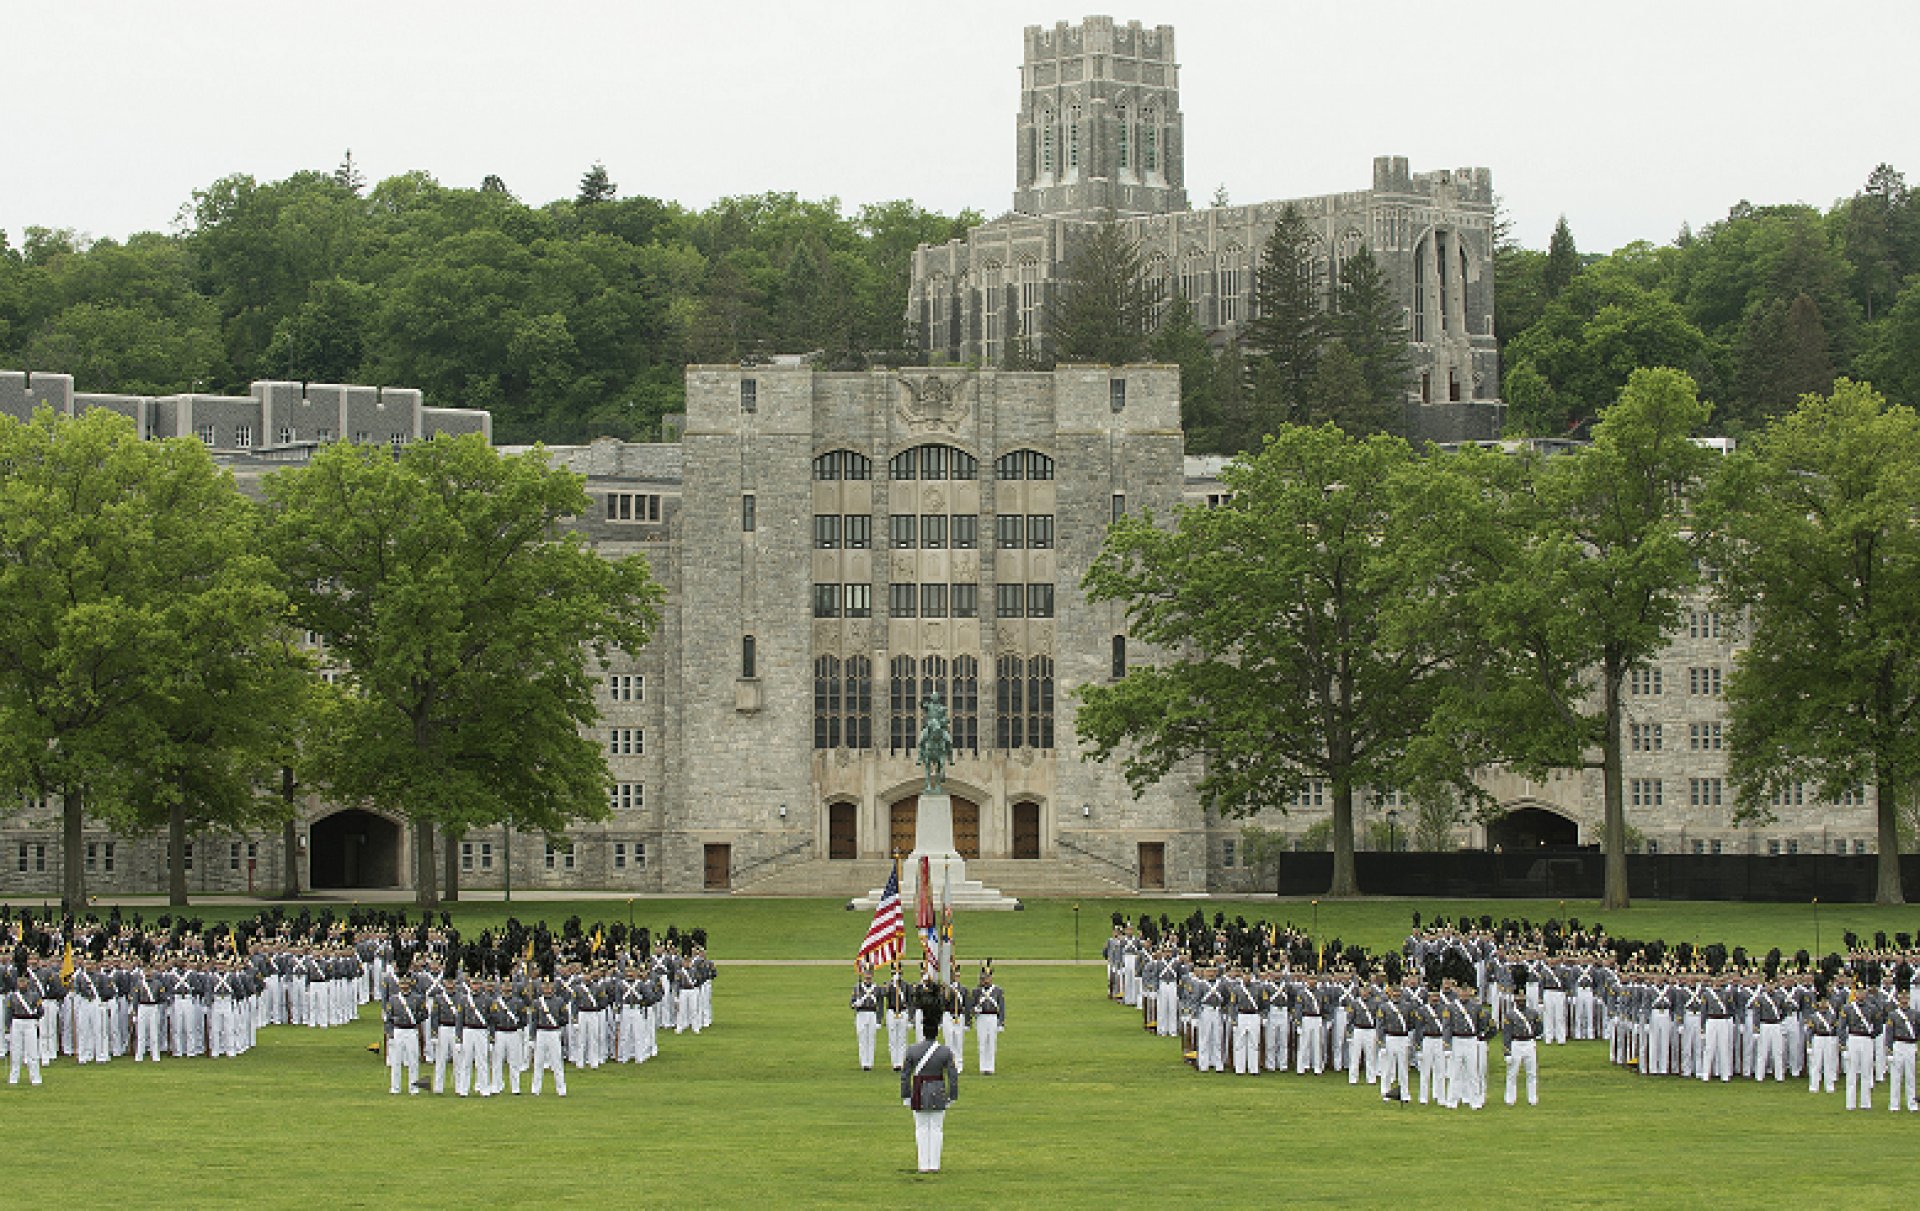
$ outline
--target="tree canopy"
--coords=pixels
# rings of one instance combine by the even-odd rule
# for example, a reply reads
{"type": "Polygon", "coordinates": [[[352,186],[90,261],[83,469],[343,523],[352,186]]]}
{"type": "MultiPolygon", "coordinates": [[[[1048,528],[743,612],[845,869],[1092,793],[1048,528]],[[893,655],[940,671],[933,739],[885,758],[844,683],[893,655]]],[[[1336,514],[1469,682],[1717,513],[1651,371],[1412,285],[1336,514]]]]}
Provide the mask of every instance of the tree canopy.
{"type": "Polygon", "coordinates": [[[557,833],[573,818],[602,819],[608,811],[605,749],[583,730],[597,719],[587,662],[615,650],[638,651],[652,634],[660,592],[640,556],[604,559],[559,522],[587,511],[579,476],[549,466],[544,449],[503,456],[475,434],[413,443],[398,460],[380,446],[337,445],[267,481],[271,549],[288,576],[293,614],[350,676],[351,686],[311,742],[310,775],[342,803],[370,803],[415,825],[416,891],[422,905],[436,902],[433,833],[499,823],[557,833]]]}

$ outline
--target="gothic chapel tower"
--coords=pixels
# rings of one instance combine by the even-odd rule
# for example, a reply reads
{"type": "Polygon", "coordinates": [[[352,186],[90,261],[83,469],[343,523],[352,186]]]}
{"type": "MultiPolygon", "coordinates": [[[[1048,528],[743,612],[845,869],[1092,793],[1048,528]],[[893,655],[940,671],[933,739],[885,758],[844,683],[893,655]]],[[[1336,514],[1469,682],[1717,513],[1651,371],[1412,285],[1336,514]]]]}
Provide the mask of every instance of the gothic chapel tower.
{"type": "Polygon", "coordinates": [[[1017,135],[1015,213],[1092,220],[1111,209],[1123,218],[1185,211],[1183,121],[1179,106],[1173,28],[1165,24],[1148,31],[1136,20],[1119,27],[1110,16],[1088,16],[1081,25],[1030,26],[1026,29],[1017,135]]]}

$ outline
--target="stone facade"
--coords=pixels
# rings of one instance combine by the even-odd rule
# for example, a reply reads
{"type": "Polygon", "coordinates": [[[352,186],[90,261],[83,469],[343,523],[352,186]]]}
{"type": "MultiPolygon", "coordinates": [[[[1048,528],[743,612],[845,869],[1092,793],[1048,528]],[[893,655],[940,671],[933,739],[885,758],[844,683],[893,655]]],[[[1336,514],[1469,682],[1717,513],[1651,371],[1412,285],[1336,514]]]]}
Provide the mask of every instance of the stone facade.
{"type": "Polygon", "coordinates": [[[1026,30],[1021,109],[1017,122],[1013,210],[941,246],[922,245],[915,253],[907,319],[932,362],[998,366],[1015,337],[1043,344],[1045,307],[1062,282],[1074,244],[1110,209],[1141,249],[1148,275],[1191,302],[1199,324],[1221,343],[1237,334],[1251,314],[1254,270],[1276,219],[1289,203],[1302,210],[1313,232],[1312,273],[1318,290],[1330,292],[1344,260],[1366,244],[1402,300],[1414,371],[1405,402],[1407,433],[1434,442],[1497,438],[1504,420],[1493,319],[1493,187],[1485,167],[1413,173],[1404,157],[1377,157],[1366,190],[1189,211],[1184,184],[1184,139],[1171,27],[1118,26],[1108,17],[1089,17],[1080,25],[1026,30]]]}

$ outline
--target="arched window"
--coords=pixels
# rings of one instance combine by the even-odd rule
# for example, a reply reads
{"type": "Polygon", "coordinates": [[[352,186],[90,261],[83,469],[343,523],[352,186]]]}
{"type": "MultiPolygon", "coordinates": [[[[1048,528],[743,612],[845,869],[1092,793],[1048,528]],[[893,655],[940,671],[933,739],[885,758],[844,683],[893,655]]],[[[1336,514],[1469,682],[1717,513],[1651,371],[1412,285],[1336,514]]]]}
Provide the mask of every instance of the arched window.
{"type": "Polygon", "coordinates": [[[990,261],[981,269],[982,295],[982,309],[984,313],[984,360],[989,363],[997,363],[1000,355],[1001,325],[1001,314],[1005,284],[1005,270],[1002,264],[996,261],[990,261]]]}
{"type": "Polygon", "coordinates": [[[999,657],[996,666],[996,749],[1017,749],[1025,747],[1025,682],[1023,676],[1023,662],[1020,657],[1009,655],[999,657]]]}
{"type": "Polygon", "coordinates": [[[1054,683],[1053,662],[1050,657],[1036,656],[1027,661],[1027,740],[1030,747],[1051,750],[1054,746],[1054,683]]]}
{"type": "Polygon", "coordinates": [[[1071,107],[1068,131],[1068,169],[1078,169],[1080,162],[1080,150],[1081,108],[1077,104],[1071,107]]]}
{"type": "Polygon", "coordinates": [[[890,749],[895,752],[912,750],[917,745],[919,697],[917,691],[916,662],[913,656],[902,655],[893,658],[890,667],[890,749]]]}
{"type": "Polygon", "coordinates": [[[1127,106],[1123,104],[1117,109],[1117,167],[1128,170],[1131,166],[1130,155],[1130,114],[1127,106]]]}
{"type": "Polygon", "coordinates": [[[1142,138],[1142,151],[1143,171],[1150,173],[1158,172],[1156,114],[1153,109],[1147,109],[1143,117],[1142,138]]]}
{"type": "Polygon", "coordinates": [[[898,481],[925,480],[974,480],[978,478],[978,462],[973,456],[958,448],[931,444],[910,448],[892,457],[889,470],[890,478],[898,481]]]}
{"type": "Polygon", "coordinates": [[[1054,115],[1050,109],[1042,112],[1041,137],[1041,173],[1045,176],[1052,176],[1055,170],[1054,159],[1054,115]]]}
{"type": "Polygon", "coordinates": [[[971,656],[960,656],[953,661],[950,719],[955,751],[978,752],[978,659],[971,656]]]}
{"type": "Polygon", "coordinates": [[[1054,476],[1054,463],[1050,457],[1033,450],[1018,450],[1000,456],[995,463],[995,478],[1005,481],[1033,480],[1037,481],[1052,480],[1054,476]]]}
{"type": "Polygon", "coordinates": [[[1217,288],[1217,298],[1219,321],[1223,324],[1234,323],[1240,320],[1242,295],[1246,285],[1245,262],[1245,251],[1237,245],[1231,245],[1219,256],[1217,288]]]}
{"type": "Polygon", "coordinates": [[[1018,264],[1019,310],[1020,335],[1031,342],[1036,334],[1039,312],[1042,302],[1043,294],[1040,270],[1037,260],[1031,257],[1023,257],[1018,264]]]}
{"type": "Polygon", "coordinates": [[[1204,325],[1203,300],[1207,292],[1207,254],[1199,249],[1191,249],[1183,258],[1180,280],[1180,291],[1192,307],[1196,319],[1204,325]]]}
{"type": "Polygon", "coordinates": [[[853,749],[869,749],[873,747],[872,730],[872,663],[867,657],[849,657],[845,663],[844,700],[846,715],[844,734],[845,747],[853,749]]]}
{"type": "Polygon", "coordinates": [[[1169,259],[1164,253],[1156,252],[1148,257],[1144,272],[1145,282],[1155,300],[1152,306],[1151,325],[1157,328],[1163,319],[1170,299],[1169,281],[1171,272],[1169,259]]]}
{"type": "Polygon", "coordinates": [[[814,746],[817,749],[835,748],[840,746],[842,697],[841,666],[838,657],[824,656],[815,660],[814,746]]]}
{"type": "Polygon", "coordinates": [[[866,456],[850,450],[835,450],[817,456],[813,461],[813,478],[817,481],[829,481],[846,480],[854,481],[871,479],[871,460],[866,456]]]}
{"type": "Polygon", "coordinates": [[[948,690],[948,663],[945,658],[938,656],[927,656],[921,659],[921,677],[920,692],[918,702],[922,702],[930,696],[937,694],[945,704],[951,707],[951,702],[948,690]]]}

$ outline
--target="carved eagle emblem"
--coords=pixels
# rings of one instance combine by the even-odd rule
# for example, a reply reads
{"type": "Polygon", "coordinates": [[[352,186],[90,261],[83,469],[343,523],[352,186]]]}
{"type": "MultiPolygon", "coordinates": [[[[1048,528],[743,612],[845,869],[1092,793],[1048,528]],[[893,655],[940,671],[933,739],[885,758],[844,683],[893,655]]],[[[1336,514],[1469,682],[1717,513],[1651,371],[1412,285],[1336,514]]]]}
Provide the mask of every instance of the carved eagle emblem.
{"type": "Polygon", "coordinates": [[[934,375],[911,377],[902,375],[899,380],[905,389],[905,395],[897,402],[897,413],[913,432],[938,431],[953,435],[967,419],[971,410],[970,400],[971,374],[956,379],[934,375]]]}

